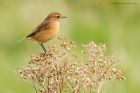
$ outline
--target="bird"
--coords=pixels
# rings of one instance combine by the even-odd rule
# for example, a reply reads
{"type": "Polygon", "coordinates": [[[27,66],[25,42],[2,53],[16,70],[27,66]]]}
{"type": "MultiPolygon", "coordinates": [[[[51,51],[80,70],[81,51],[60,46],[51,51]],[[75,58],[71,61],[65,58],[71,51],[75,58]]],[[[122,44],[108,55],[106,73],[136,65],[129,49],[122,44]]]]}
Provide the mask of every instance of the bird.
{"type": "Polygon", "coordinates": [[[43,22],[34,29],[33,30],[31,33],[26,36],[26,39],[31,39],[29,40],[37,41],[45,53],[46,53],[46,49],[43,44],[47,42],[55,37],[59,31],[59,26],[61,19],[66,18],[67,18],[67,17],[60,15],[62,14],[57,12],[53,12],[51,13],[47,16],[43,22]]]}

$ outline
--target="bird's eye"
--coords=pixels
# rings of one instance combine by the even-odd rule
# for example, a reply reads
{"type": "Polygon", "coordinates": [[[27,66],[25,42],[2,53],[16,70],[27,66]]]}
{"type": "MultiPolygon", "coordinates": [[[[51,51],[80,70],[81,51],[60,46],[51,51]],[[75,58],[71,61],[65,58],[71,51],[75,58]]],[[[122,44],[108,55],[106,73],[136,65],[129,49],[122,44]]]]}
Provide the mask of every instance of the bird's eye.
{"type": "Polygon", "coordinates": [[[60,16],[57,16],[57,18],[60,18],[60,16]]]}

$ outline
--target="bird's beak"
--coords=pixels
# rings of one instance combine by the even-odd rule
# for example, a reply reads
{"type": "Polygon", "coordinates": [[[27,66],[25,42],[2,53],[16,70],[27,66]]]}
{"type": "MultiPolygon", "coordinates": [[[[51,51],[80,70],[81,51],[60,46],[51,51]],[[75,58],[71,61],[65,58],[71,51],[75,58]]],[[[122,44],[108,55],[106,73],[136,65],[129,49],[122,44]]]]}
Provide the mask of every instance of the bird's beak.
{"type": "Polygon", "coordinates": [[[68,18],[63,16],[62,16],[62,18],[68,18]]]}

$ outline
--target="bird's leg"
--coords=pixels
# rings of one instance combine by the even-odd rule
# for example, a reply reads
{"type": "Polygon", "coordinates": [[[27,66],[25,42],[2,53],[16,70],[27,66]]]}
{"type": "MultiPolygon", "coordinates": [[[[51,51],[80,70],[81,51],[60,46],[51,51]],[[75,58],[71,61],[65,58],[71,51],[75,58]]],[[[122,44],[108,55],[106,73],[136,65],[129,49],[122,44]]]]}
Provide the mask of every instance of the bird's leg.
{"type": "Polygon", "coordinates": [[[39,43],[41,47],[44,51],[46,54],[46,50],[43,44],[44,43],[39,43]]]}

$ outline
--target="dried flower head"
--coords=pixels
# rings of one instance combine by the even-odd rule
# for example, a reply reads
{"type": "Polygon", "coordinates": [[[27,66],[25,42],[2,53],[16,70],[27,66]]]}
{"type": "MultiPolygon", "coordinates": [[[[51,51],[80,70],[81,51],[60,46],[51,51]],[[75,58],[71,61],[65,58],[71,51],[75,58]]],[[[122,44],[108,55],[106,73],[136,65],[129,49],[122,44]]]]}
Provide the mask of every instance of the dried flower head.
{"type": "Polygon", "coordinates": [[[93,41],[86,45],[83,45],[84,48],[83,53],[85,53],[87,58],[83,57],[88,60],[81,60],[81,58],[78,58],[74,56],[73,52],[72,52],[75,47],[74,43],[72,42],[67,41],[65,37],[61,36],[57,38],[60,40],[60,45],[54,46],[49,47],[46,53],[41,53],[34,56],[31,56],[31,59],[26,67],[20,68],[17,70],[19,76],[23,79],[32,81],[35,89],[37,93],[65,93],[68,91],[72,93],[80,93],[84,91],[84,93],[90,92],[89,93],[95,92],[93,93],[99,93],[99,91],[103,83],[107,80],[123,80],[125,79],[123,74],[122,71],[116,69],[114,66],[118,60],[115,57],[111,56],[105,56],[104,52],[106,51],[106,48],[104,44],[96,45],[93,41]]]}

